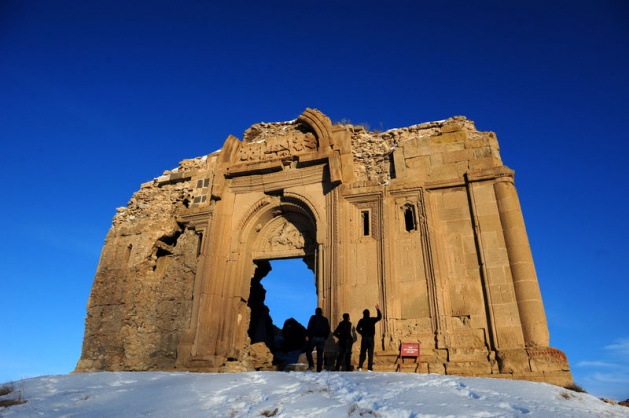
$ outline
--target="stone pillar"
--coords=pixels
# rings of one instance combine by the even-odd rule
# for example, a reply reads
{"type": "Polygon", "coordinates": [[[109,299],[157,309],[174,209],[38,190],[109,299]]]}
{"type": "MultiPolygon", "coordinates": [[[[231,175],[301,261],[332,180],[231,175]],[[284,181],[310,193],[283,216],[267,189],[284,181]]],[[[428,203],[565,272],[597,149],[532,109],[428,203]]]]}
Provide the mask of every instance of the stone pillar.
{"type": "Polygon", "coordinates": [[[532,255],[517,193],[514,185],[512,176],[505,176],[498,179],[494,185],[500,218],[502,224],[514,285],[522,326],[526,347],[549,347],[549,336],[546,318],[532,255]]]}

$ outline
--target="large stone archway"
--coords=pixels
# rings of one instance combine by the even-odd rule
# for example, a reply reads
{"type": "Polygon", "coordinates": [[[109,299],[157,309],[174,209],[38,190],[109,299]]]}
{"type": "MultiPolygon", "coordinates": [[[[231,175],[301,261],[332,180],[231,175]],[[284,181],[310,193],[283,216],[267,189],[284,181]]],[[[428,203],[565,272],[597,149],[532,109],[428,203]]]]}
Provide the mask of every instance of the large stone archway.
{"type": "Polygon", "coordinates": [[[382,305],[383,320],[377,326],[376,370],[395,370],[401,342],[420,342],[422,351],[419,372],[520,378],[566,385],[572,381],[566,357],[561,351],[551,348],[543,303],[514,182],[514,172],[502,163],[495,134],[477,131],[472,122],[460,117],[382,132],[369,132],[360,126],[334,124],[318,110],[308,109],[296,119],[288,122],[255,124],[239,139],[229,136],[220,152],[181,162],[178,168],[144,184],[125,208],[120,208],[108,235],[90,297],[83,352],[76,371],[111,370],[170,370],[225,371],[262,369],[252,350],[251,279],[262,277],[267,259],[303,257],[314,273],[318,304],[334,326],[347,311],[356,322],[364,308],[382,305]]]}
{"type": "MultiPolygon", "coordinates": [[[[241,359],[238,348],[247,349],[251,317],[251,311],[245,308],[250,298],[250,286],[252,277],[256,277],[259,266],[257,262],[283,258],[302,258],[314,273],[316,285],[322,282],[323,276],[318,267],[322,243],[317,241],[317,216],[304,197],[288,193],[285,195],[274,195],[266,196],[252,204],[251,208],[243,213],[241,222],[234,228],[240,233],[232,235],[228,245],[234,249],[224,263],[224,284],[219,295],[213,294],[205,288],[200,292],[209,294],[213,299],[198,298],[193,306],[193,312],[197,312],[197,329],[189,334],[192,356],[187,360],[197,367],[214,367],[214,359],[220,355],[222,368],[232,359],[241,359]],[[207,307],[209,303],[218,304],[224,308],[232,309],[237,320],[233,322],[233,317],[226,316],[224,322],[207,307]],[[234,342],[229,346],[220,346],[220,339],[226,339],[234,342]],[[221,335],[214,332],[217,327],[222,330],[221,335]]],[[[182,343],[182,351],[186,352],[186,342],[182,343]]],[[[318,297],[319,305],[323,304],[323,297],[318,297]]],[[[178,361],[187,361],[182,355],[178,361]]]]}

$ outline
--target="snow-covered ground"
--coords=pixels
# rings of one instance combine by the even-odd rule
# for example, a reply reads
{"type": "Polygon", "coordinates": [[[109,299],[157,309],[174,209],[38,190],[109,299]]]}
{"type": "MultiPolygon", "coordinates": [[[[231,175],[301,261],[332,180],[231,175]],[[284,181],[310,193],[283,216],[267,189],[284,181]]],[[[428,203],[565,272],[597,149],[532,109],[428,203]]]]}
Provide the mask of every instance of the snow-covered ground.
{"type": "Polygon", "coordinates": [[[97,373],[47,376],[12,382],[14,389],[21,392],[25,404],[0,409],[0,417],[119,417],[140,416],[163,417],[309,417],[317,416],[334,417],[508,417],[516,416],[549,417],[629,417],[629,408],[606,403],[588,394],[574,392],[548,384],[506,380],[420,374],[361,372],[348,373],[340,372],[256,372],[232,374],[211,374],[152,372],[105,372],[97,373]]]}

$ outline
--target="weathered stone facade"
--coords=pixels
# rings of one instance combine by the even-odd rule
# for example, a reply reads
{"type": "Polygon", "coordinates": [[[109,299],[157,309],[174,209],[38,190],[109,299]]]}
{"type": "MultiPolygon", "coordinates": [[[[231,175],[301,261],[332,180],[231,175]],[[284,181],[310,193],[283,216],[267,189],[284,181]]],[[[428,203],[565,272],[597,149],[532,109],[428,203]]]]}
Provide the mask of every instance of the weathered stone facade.
{"type": "Polygon", "coordinates": [[[240,371],[272,369],[273,327],[264,303],[263,277],[270,271],[268,260],[301,257],[313,272],[319,305],[334,325],[346,311],[356,320],[377,302],[383,307],[383,320],[378,323],[375,370],[409,370],[433,373],[516,378],[566,385],[573,382],[564,353],[549,346],[549,334],[537,278],[514,182],[514,172],[502,164],[495,133],[477,131],[472,123],[462,116],[379,133],[348,124],[334,124],[318,110],[307,109],[295,121],[257,124],[245,131],[243,142],[230,135],[221,150],[203,157],[182,161],[177,168],[143,185],[124,208],[119,208],[105,242],[89,302],[82,356],[76,371],[139,370],[240,371]],[[401,342],[421,342],[420,366],[399,363],[398,355],[401,342]]]}

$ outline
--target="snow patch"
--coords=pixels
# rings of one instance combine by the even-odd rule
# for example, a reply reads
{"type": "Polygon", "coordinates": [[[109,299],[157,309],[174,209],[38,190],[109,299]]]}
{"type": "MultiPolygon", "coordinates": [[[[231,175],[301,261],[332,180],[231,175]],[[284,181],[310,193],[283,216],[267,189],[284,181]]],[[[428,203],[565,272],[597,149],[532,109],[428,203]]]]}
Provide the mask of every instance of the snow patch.
{"type": "Polygon", "coordinates": [[[402,373],[290,372],[254,372],[233,374],[152,372],[103,372],[39,377],[15,382],[13,386],[21,388],[23,397],[28,403],[0,409],[2,417],[63,416],[90,416],[113,417],[117,416],[188,417],[257,417],[264,416],[287,417],[351,417],[368,416],[391,417],[513,417],[527,415],[534,417],[629,417],[629,408],[608,404],[588,394],[571,392],[569,397],[561,396],[568,390],[543,383],[496,379],[402,373]]]}

